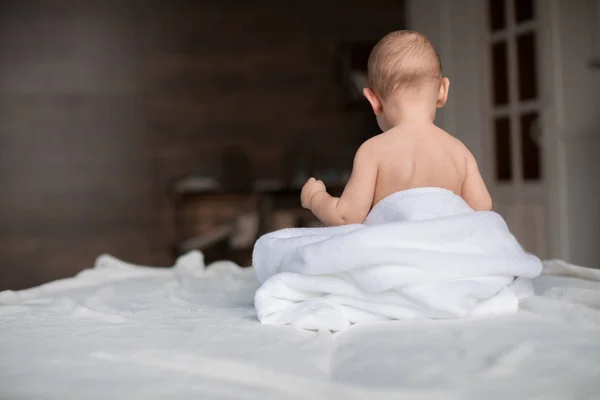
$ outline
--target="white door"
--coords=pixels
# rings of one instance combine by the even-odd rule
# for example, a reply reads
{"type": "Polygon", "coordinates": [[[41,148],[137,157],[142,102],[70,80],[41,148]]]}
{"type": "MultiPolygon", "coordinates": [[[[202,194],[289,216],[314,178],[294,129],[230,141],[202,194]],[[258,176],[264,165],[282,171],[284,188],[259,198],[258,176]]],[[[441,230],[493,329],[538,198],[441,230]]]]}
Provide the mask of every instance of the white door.
{"type": "Polygon", "coordinates": [[[486,46],[485,78],[487,110],[484,137],[485,159],[479,162],[487,162],[488,184],[494,203],[494,209],[504,217],[510,229],[525,249],[544,259],[548,254],[548,178],[544,164],[543,134],[540,123],[542,116],[540,60],[540,13],[538,8],[543,1],[527,0],[489,0],[480,2],[487,23],[483,27],[486,46]]]}

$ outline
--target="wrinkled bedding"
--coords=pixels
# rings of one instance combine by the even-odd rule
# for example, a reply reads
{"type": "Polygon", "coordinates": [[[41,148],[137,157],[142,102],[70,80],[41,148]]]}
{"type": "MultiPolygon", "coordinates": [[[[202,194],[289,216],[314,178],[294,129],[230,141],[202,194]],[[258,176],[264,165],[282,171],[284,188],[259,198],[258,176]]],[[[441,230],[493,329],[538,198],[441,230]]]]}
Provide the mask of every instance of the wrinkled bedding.
{"type": "Polygon", "coordinates": [[[252,300],[259,283],[254,272],[224,261],[205,268],[201,253],[188,253],[171,268],[153,268],[130,265],[107,255],[99,258],[97,264],[74,277],[22,291],[0,293],[0,399],[8,399],[326,399],[596,399],[600,390],[600,271],[575,266],[559,261],[545,261],[542,275],[533,280],[534,296],[521,300],[519,311],[513,314],[455,320],[422,320],[377,322],[351,326],[338,333],[259,324],[252,300]]]}

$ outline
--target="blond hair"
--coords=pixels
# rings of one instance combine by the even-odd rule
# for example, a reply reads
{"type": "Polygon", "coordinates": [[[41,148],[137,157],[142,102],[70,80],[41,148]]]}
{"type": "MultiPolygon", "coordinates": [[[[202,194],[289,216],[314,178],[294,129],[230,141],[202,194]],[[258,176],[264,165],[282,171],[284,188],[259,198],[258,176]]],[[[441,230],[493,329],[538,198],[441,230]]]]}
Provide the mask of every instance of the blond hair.
{"type": "Polygon", "coordinates": [[[442,77],[442,68],[439,56],[430,41],[423,35],[417,32],[408,30],[400,30],[385,35],[374,47],[369,57],[368,64],[368,85],[373,90],[384,100],[397,90],[406,90],[417,89],[427,85],[439,85],[442,77]]]}

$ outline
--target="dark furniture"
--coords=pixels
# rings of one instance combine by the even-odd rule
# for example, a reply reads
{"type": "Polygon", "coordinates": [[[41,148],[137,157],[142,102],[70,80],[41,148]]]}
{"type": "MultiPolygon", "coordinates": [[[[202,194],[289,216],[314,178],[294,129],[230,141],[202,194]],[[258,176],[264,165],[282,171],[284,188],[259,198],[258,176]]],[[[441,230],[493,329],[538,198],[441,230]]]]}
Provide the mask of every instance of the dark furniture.
{"type": "MultiPolygon", "coordinates": [[[[191,236],[186,231],[186,222],[185,208],[193,201],[200,208],[203,202],[210,202],[225,205],[229,202],[245,203],[239,207],[238,216],[252,212],[257,215],[258,223],[255,239],[261,235],[270,232],[275,229],[273,218],[277,210],[294,210],[299,220],[297,226],[303,226],[303,219],[307,219],[312,216],[309,211],[301,209],[300,202],[301,185],[288,184],[284,181],[262,180],[256,180],[250,183],[251,189],[231,189],[221,184],[216,180],[199,176],[190,175],[174,182],[171,189],[174,203],[174,220],[176,236],[176,242],[173,249],[174,255],[177,256],[190,250],[197,249],[207,253],[218,249],[221,256],[214,256],[218,258],[226,257],[233,260],[251,256],[252,244],[246,249],[233,249],[227,246],[227,243],[235,233],[237,224],[235,216],[229,220],[216,225],[207,231],[191,236]]],[[[328,191],[333,195],[339,195],[343,189],[345,182],[328,182],[328,191]]]]}

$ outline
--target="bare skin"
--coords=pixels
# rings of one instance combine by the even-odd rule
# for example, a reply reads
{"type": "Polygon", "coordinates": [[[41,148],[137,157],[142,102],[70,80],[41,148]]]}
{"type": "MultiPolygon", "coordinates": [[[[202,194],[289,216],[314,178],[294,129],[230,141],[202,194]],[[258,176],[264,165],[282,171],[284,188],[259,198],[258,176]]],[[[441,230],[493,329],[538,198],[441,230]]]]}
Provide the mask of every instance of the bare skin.
{"type": "Polygon", "coordinates": [[[491,210],[491,200],[472,155],[462,143],[435,125],[423,126],[416,124],[408,124],[398,126],[364,143],[356,154],[351,177],[341,197],[337,198],[328,195],[324,184],[314,179],[308,181],[303,192],[303,206],[310,209],[325,224],[330,226],[357,223],[362,223],[373,206],[383,199],[394,193],[412,188],[435,187],[447,189],[462,197],[475,210],[491,210]]]}
{"type": "MultiPolygon", "coordinates": [[[[374,205],[391,194],[413,188],[436,187],[449,190],[462,197],[473,210],[480,211],[492,210],[492,200],[481,176],[475,159],[464,144],[434,124],[436,109],[444,106],[447,100],[450,82],[446,77],[429,81],[415,89],[402,91],[398,90],[384,98],[370,88],[364,88],[364,95],[370,103],[383,133],[365,142],[356,153],[351,176],[340,198],[329,195],[323,182],[311,177],[303,187],[301,197],[302,206],[311,210],[320,221],[329,226],[362,223],[374,205]]],[[[403,46],[402,41],[410,41],[411,36],[398,38],[398,46],[403,46]]],[[[410,59],[408,54],[403,61],[410,64],[410,59]]]]}
{"type": "Polygon", "coordinates": [[[373,205],[389,195],[402,190],[424,187],[437,187],[447,189],[460,196],[463,196],[463,183],[466,177],[467,169],[467,164],[470,154],[462,143],[441,129],[432,125],[428,127],[409,126],[405,127],[401,126],[394,128],[366,143],[365,146],[371,146],[379,155],[378,159],[373,161],[377,164],[378,173],[374,192],[373,205]]]}

